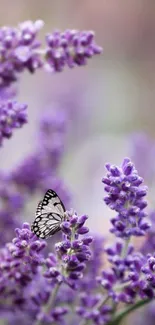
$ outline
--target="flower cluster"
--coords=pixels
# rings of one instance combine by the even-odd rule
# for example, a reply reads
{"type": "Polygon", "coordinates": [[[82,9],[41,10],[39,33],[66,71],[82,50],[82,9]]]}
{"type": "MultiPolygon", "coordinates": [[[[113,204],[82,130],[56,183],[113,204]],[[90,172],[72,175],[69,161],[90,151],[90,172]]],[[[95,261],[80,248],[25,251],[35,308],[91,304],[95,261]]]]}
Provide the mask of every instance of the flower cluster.
{"type": "Polygon", "coordinates": [[[36,239],[33,233],[31,233],[29,225],[25,223],[22,229],[16,229],[16,233],[17,237],[13,239],[12,243],[6,244],[5,248],[1,249],[0,254],[1,265],[0,266],[0,288],[1,296],[4,299],[8,300],[8,306],[12,307],[13,304],[18,305],[24,303],[24,292],[23,288],[27,287],[34,278],[37,272],[39,265],[42,265],[44,260],[41,254],[42,249],[46,246],[46,242],[41,242],[36,239]]]}
{"type": "Polygon", "coordinates": [[[113,210],[114,210],[119,214],[111,220],[112,226],[111,232],[119,237],[142,236],[146,233],[150,226],[149,222],[145,220],[147,214],[145,211],[147,204],[146,200],[144,199],[147,193],[147,189],[146,186],[142,186],[143,180],[138,174],[132,162],[126,157],[123,162],[121,167],[109,164],[105,164],[108,171],[107,175],[102,180],[105,185],[105,190],[108,194],[104,199],[105,203],[113,210]]]}
{"type": "Polygon", "coordinates": [[[76,30],[67,30],[61,33],[62,32],[57,31],[52,34],[48,34],[46,38],[47,45],[47,49],[45,51],[45,55],[47,63],[47,68],[53,71],[58,71],[58,72],[63,70],[65,66],[72,68],[77,65],[81,66],[87,64],[87,59],[92,57],[95,54],[100,54],[102,51],[101,47],[97,46],[94,40],[94,32],[88,31],[80,32],[76,30]]]}
{"type": "MultiPolygon", "coordinates": [[[[62,224],[63,240],[55,245],[55,253],[51,253],[45,258],[42,252],[46,245],[45,241],[39,240],[36,237],[31,231],[28,223],[24,223],[22,229],[16,229],[16,236],[11,243],[6,244],[0,251],[0,297],[4,299],[7,304],[7,308],[11,312],[14,307],[19,312],[21,307],[28,314],[32,321],[35,319],[49,323],[52,321],[62,321],[62,317],[70,310],[65,307],[55,306],[51,305],[53,300],[53,296],[60,286],[63,286],[60,292],[60,304],[62,304],[64,297],[63,293],[66,288],[79,289],[79,282],[82,277],[88,261],[91,255],[89,246],[92,241],[92,237],[84,237],[89,230],[84,224],[87,219],[86,216],[79,217],[75,214],[68,213],[68,220],[62,224]],[[37,291],[35,287],[37,280],[37,291]],[[46,303],[48,307],[44,309],[46,303]],[[82,240],[79,236],[83,236],[82,240]]],[[[1,309],[5,308],[1,302],[1,309]]]]}
{"type": "Polygon", "coordinates": [[[91,256],[91,253],[89,247],[92,241],[92,237],[86,237],[81,240],[78,235],[84,235],[90,230],[84,226],[86,219],[87,221],[87,216],[83,216],[79,217],[75,214],[68,213],[68,221],[63,222],[61,227],[62,231],[65,235],[64,241],[57,243],[55,247],[57,254],[57,259],[51,254],[47,260],[47,266],[49,269],[45,274],[46,277],[57,282],[65,280],[66,283],[74,289],[79,282],[76,280],[83,278],[83,272],[85,268],[85,262],[89,260],[91,256]],[[59,265],[61,260],[61,268],[59,265]]]}
{"type": "MultiPolygon", "coordinates": [[[[86,292],[90,291],[90,294],[93,290],[96,291],[97,289],[98,283],[97,285],[96,279],[99,274],[101,269],[102,269],[103,264],[104,244],[104,240],[103,236],[99,236],[99,234],[93,234],[92,239],[93,237],[93,240],[91,246],[91,257],[90,259],[87,263],[87,269],[84,274],[84,276],[81,280],[81,289],[85,292],[86,290],[86,292]]],[[[83,293],[82,296],[83,298],[83,293]]]]}
{"type": "Polygon", "coordinates": [[[105,253],[108,259],[109,264],[109,268],[102,271],[101,275],[97,277],[97,280],[104,293],[105,297],[104,307],[108,304],[115,306],[114,311],[120,303],[122,304],[131,306],[121,312],[116,314],[114,318],[114,324],[120,322],[132,309],[135,309],[149,301],[155,296],[154,287],[155,279],[154,275],[155,265],[155,260],[154,255],[145,253],[151,247],[147,244],[143,246],[141,252],[138,252],[133,245],[129,243],[132,235],[137,236],[141,235],[150,236],[151,230],[149,230],[147,235],[145,231],[149,229],[149,224],[146,218],[146,213],[143,211],[147,204],[143,199],[146,195],[146,188],[141,185],[143,181],[136,170],[132,162],[127,158],[125,158],[122,164],[121,168],[108,164],[106,166],[108,173],[103,179],[103,183],[106,185],[104,190],[109,193],[104,199],[105,202],[110,208],[118,213],[117,217],[111,220],[113,227],[110,231],[116,235],[115,236],[123,238],[112,245],[105,247],[105,253]],[[136,210],[136,214],[132,212],[136,210]],[[141,227],[143,221],[144,226],[141,227]]]}
{"type": "Polygon", "coordinates": [[[12,135],[13,129],[17,128],[21,128],[26,122],[27,124],[27,112],[26,114],[27,105],[25,104],[20,104],[16,101],[12,101],[11,100],[7,101],[0,101],[0,146],[1,146],[4,139],[5,138],[10,138],[12,135]]]}
{"type": "Polygon", "coordinates": [[[111,318],[112,311],[113,311],[111,306],[109,305],[104,305],[104,303],[103,298],[101,294],[96,294],[94,293],[89,295],[86,293],[82,295],[81,296],[80,302],[81,306],[76,308],[77,312],[77,313],[83,320],[84,318],[84,323],[82,324],[87,324],[88,322],[92,324],[102,325],[103,324],[108,324],[111,318]]]}
{"type": "Polygon", "coordinates": [[[153,257],[146,257],[142,254],[140,252],[136,252],[133,245],[129,245],[127,249],[122,242],[116,242],[113,248],[111,246],[105,249],[108,257],[108,260],[111,266],[109,270],[104,270],[98,280],[103,289],[107,292],[108,297],[116,303],[122,302],[123,303],[134,303],[139,296],[141,299],[150,298],[154,297],[154,290],[152,286],[151,279],[148,277],[151,273],[151,268],[146,267],[145,264],[150,264],[150,262],[153,257]],[[144,273],[148,273],[149,275],[144,277],[144,273]]]}
{"type": "Polygon", "coordinates": [[[43,21],[37,21],[33,23],[32,21],[27,21],[20,23],[18,28],[6,27],[2,27],[0,30],[0,78],[2,86],[9,86],[12,82],[17,80],[17,75],[25,69],[27,69],[31,72],[34,72],[38,68],[42,66],[42,64],[40,56],[37,52],[38,47],[40,47],[40,42],[36,38],[38,32],[43,26],[43,21]]]}

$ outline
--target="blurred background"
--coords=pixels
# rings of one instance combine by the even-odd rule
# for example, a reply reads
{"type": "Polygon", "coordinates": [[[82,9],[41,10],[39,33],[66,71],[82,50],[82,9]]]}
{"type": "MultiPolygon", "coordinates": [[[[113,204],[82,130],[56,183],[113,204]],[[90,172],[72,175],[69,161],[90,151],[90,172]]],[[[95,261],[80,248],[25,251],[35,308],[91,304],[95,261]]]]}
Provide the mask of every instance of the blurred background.
{"type": "MultiPolygon", "coordinates": [[[[35,136],[37,131],[38,121],[43,110],[49,107],[54,108],[58,105],[70,112],[70,120],[67,143],[61,169],[61,174],[72,194],[72,206],[80,213],[86,213],[90,215],[90,223],[93,230],[103,233],[108,233],[108,218],[110,211],[105,206],[102,200],[104,193],[101,180],[105,173],[104,166],[105,162],[120,164],[125,156],[131,156],[135,154],[135,135],[140,134],[145,137],[154,144],[155,128],[155,116],[154,112],[155,94],[155,63],[154,59],[155,49],[154,37],[155,33],[155,2],[151,0],[98,0],[94,1],[88,0],[35,0],[31,1],[13,0],[0,0],[0,25],[15,25],[25,20],[32,20],[41,19],[45,21],[45,26],[40,36],[42,40],[45,33],[57,29],[63,30],[67,29],[94,30],[96,34],[96,42],[104,48],[103,54],[95,57],[89,61],[87,67],[81,67],[55,75],[39,72],[32,76],[26,73],[22,76],[19,91],[19,101],[28,103],[29,123],[15,133],[11,141],[5,141],[4,147],[1,151],[0,165],[1,169],[8,170],[19,163],[21,159],[31,152],[35,146],[35,136]]],[[[147,157],[148,146],[142,153],[140,164],[144,166],[143,156],[147,157]]],[[[152,165],[154,159],[150,158],[152,165]]]]}

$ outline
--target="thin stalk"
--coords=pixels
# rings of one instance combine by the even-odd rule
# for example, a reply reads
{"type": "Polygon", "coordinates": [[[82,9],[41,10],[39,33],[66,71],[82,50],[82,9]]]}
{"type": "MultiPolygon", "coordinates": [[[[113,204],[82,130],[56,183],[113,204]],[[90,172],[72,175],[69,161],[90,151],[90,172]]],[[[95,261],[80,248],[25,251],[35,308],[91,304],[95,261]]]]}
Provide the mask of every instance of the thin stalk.
{"type": "MultiPolygon", "coordinates": [[[[48,313],[52,308],[54,305],[55,299],[57,295],[58,291],[60,287],[60,283],[57,283],[51,295],[47,304],[47,305],[44,306],[42,310],[44,313],[48,313]]],[[[42,325],[42,321],[41,320],[37,320],[39,321],[36,321],[35,325],[42,325]]]]}
{"type": "MultiPolygon", "coordinates": [[[[128,248],[130,240],[130,237],[128,237],[125,241],[124,247],[122,253],[121,252],[121,257],[122,259],[126,258],[128,248]]],[[[117,305],[114,301],[113,305],[112,318],[112,320],[116,318],[115,317],[117,309],[117,305]]],[[[118,286],[120,287],[115,287],[115,291],[120,290],[121,288],[121,286],[122,286],[123,289],[124,287],[124,285],[123,285],[118,286]]]]}
{"type": "Polygon", "coordinates": [[[119,325],[123,319],[127,316],[132,312],[145,305],[151,301],[149,298],[141,301],[139,301],[133,305],[127,308],[115,315],[114,319],[110,322],[109,321],[108,325],[119,325]]]}
{"type": "Polygon", "coordinates": [[[108,301],[110,297],[108,296],[101,301],[99,301],[99,302],[96,306],[97,309],[99,309],[103,307],[108,301]]]}
{"type": "Polygon", "coordinates": [[[90,319],[82,321],[79,325],[87,325],[91,324],[91,320],[90,319]]]}
{"type": "Polygon", "coordinates": [[[122,258],[125,258],[127,253],[128,246],[130,241],[130,237],[129,237],[125,240],[125,244],[122,252],[122,258]]]}

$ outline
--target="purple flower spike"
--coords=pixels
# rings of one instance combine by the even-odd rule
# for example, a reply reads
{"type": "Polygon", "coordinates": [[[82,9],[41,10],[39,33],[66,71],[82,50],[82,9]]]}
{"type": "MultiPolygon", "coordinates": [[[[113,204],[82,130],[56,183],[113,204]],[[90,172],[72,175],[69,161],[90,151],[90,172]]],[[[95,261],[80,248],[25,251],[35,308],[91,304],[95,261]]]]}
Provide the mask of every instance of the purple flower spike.
{"type": "Polygon", "coordinates": [[[0,80],[1,86],[9,86],[13,82],[17,80],[18,74],[22,72],[23,70],[27,69],[31,72],[35,71],[43,65],[41,57],[38,50],[41,44],[37,39],[37,35],[39,31],[43,26],[43,21],[37,21],[33,23],[32,21],[26,21],[20,24],[17,28],[5,27],[0,28],[0,55],[1,59],[0,72],[0,80]]]}
{"type": "Polygon", "coordinates": [[[79,238],[80,235],[86,234],[89,230],[88,228],[83,226],[88,217],[83,216],[78,218],[77,214],[68,212],[68,221],[62,222],[61,229],[65,236],[65,240],[55,244],[55,248],[57,256],[57,260],[51,261],[51,254],[47,259],[46,264],[49,269],[45,274],[46,277],[51,278],[51,281],[55,276],[55,282],[57,282],[59,277],[57,273],[58,269],[62,277],[67,284],[73,288],[78,284],[78,280],[82,278],[83,274],[86,264],[86,262],[90,260],[91,256],[90,248],[89,247],[93,239],[90,237],[79,238]],[[54,274],[53,271],[53,265],[54,267],[54,274]],[[50,271],[52,266],[52,272],[50,271]],[[61,268],[59,265],[60,262],[61,268]],[[62,271],[60,272],[60,268],[62,271]]]}
{"type": "Polygon", "coordinates": [[[96,45],[94,38],[94,32],[90,31],[85,31],[67,30],[64,32],[57,31],[46,36],[46,47],[44,48],[38,38],[38,34],[44,25],[43,21],[39,20],[34,22],[30,21],[26,21],[18,25],[18,28],[10,27],[4,27],[0,28],[0,85],[3,87],[9,86],[12,82],[17,81],[18,75],[27,69],[30,73],[34,73],[37,70],[44,67],[49,70],[58,72],[63,70],[65,66],[72,68],[75,66],[81,66],[86,64],[88,59],[102,52],[102,48],[96,45]]]}
{"type": "Polygon", "coordinates": [[[43,263],[43,257],[41,252],[47,244],[43,241],[39,241],[31,232],[29,224],[25,223],[21,229],[16,229],[17,236],[13,239],[11,243],[6,244],[5,248],[1,249],[0,252],[1,267],[0,268],[0,282],[3,283],[3,297],[9,297],[13,303],[19,296],[22,301],[23,297],[24,288],[29,285],[33,280],[34,276],[39,272],[39,268],[43,263]]]}
{"type": "Polygon", "coordinates": [[[47,48],[45,54],[47,65],[47,70],[52,70],[58,72],[62,71],[67,65],[70,69],[77,65],[81,66],[86,65],[88,58],[90,58],[97,54],[101,54],[102,50],[99,46],[97,46],[94,40],[94,33],[91,31],[86,31],[82,32],[74,30],[67,30],[61,33],[62,32],[57,31],[52,34],[48,34],[46,38],[47,48]]]}
{"type": "Polygon", "coordinates": [[[111,232],[119,237],[142,236],[146,233],[150,226],[148,222],[144,221],[144,219],[147,215],[145,210],[147,203],[144,199],[147,193],[147,187],[142,185],[143,179],[139,176],[137,171],[132,163],[129,158],[125,158],[120,168],[106,163],[106,167],[108,171],[106,176],[104,177],[102,181],[105,185],[105,190],[108,195],[104,199],[105,203],[113,210],[114,210],[118,213],[117,216],[110,220],[112,224],[111,232]]]}

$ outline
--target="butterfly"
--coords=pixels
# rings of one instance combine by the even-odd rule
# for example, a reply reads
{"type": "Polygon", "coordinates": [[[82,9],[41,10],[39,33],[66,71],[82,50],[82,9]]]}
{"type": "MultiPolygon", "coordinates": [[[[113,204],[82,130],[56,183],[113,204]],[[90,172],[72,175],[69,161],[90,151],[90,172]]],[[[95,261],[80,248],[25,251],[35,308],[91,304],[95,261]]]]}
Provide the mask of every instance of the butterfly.
{"type": "Polygon", "coordinates": [[[65,212],[66,210],[63,203],[60,199],[56,192],[51,189],[49,189],[45,194],[43,200],[39,202],[39,203],[36,210],[36,217],[31,227],[32,232],[33,232],[39,237],[43,239],[45,239],[53,235],[58,232],[61,228],[61,224],[65,219],[65,212]]]}

